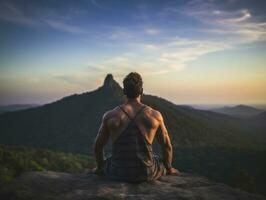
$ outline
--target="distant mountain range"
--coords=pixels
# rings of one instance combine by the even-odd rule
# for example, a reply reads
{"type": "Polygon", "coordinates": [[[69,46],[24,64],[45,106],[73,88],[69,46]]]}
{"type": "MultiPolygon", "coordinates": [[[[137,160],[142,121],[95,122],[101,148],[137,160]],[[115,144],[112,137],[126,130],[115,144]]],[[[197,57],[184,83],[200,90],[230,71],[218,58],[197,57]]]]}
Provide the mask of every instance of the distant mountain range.
{"type": "Polygon", "coordinates": [[[264,112],[264,110],[261,110],[250,106],[242,105],[239,105],[235,106],[229,106],[213,109],[211,110],[214,112],[230,115],[234,116],[243,117],[249,117],[253,116],[258,115],[264,112]]]}
{"type": "MultiPolygon", "coordinates": [[[[55,149],[71,152],[84,153],[92,152],[92,145],[98,130],[102,116],[107,111],[122,103],[125,99],[121,88],[118,83],[114,80],[112,75],[109,74],[105,79],[103,85],[94,91],[71,95],[63,98],[55,102],[34,108],[12,112],[5,113],[0,115],[0,143],[9,144],[16,144],[55,149]]],[[[160,97],[149,95],[143,95],[142,99],[144,103],[160,111],[164,117],[168,129],[174,146],[179,147],[226,147],[258,149],[265,148],[265,138],[266,128],[261,124],[266,124],[264,120],[258,120],[254,119],[256,123],[222,114],[194,109],[190,107],[176,105],[160,97]]]]}
{"type": "Polygon", "coordinates": [[[0,105],[0,113],[9,112],[21,110],[25,110],[26,109],[36,107],[41,105],[38,104],[13,104],[9,105],[0,105]]]}

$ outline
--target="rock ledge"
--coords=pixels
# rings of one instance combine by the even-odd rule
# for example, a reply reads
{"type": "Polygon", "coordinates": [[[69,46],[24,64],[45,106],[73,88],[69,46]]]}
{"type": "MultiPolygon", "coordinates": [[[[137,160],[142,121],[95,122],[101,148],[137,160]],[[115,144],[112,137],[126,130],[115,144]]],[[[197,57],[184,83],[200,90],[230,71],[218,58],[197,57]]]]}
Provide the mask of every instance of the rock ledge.
{"type": "Polygon", "coordinates": [[[101,199],[109,200],[120,199],[124,199],[161,200],[165,199],[170,200],[174,199],[191,200],[218,200],[222,199],[226,200],[239,199],[243,200],[260,199],[265,199],[265,196],[256,195],[232,188],[223,184],[212,182],[206,178],[192,175],[184,174],[181,176],[164,176],[158,180],[151,183],[145,183],[137,184],[117,182],[108,180],[104,177],[99,176],[92,174],[73,174],[48,171],[43,172],[29,172],[25,173],[16,179],[5,189],[0,192],[0,199],[35,199],[42,200],[47,199],[51,200],[55,199],[62,200],[78,200],[101,199]]]}

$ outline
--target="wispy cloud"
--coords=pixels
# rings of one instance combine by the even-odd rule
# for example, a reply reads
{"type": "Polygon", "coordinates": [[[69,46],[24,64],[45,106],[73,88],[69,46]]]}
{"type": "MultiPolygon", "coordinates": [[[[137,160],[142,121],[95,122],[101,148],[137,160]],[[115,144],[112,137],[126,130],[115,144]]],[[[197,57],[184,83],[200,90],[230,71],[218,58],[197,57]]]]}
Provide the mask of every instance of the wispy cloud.
{"type": "Polygon", "coordinates": [[[50,27],[54,29],[62,31],[76,34],[81,33],[87,33],[87,31],[83,29],[76,26],[70,25],[63,22],[52,20],[44,20],[45,23],[50,27]]]}
{"type": "Polygon", "coordinates": [[[0,4],[0,20],[8,21],[14,23],[23,24],[33,26],[31,25],[36,25],[36,20],[32,17],[28,15],[25,13],[15,5],[7,1],[1,1],[0,4]]]}
{"type": "Polygon", "coordinates": [[[58,80],[61,82],[65,83],[69,85],[81,86],[85,88],[87,87],[89,83],[93,80],[97,80],[97,77],[94,75],[87,73],[86,69],[83,69],[77,72],[71,72],[73,73],[67,72],[59,74],[52,74],[51,76],[54,80],[58,80]]]}
{"type": "Polygon", "coordinates": [[[245,21],[249,19],[250,17],[251,19],[251,14],[249,10],[245,9],[243,10],[241,10],[236,13],[236,14],[240,16],[238,16],[230,18],[224,20],[224,23],[237,23],[245,21]]]}
{"type": "Polygon", "coordinates": [[[231,42],[236,45],[243,43],[248,43],[258,41],[266,41],[266,25],[265,21],[260,20],[252,15],[252,11],[247,8],[243,8],[233,9],[227,10],[222,7],[218,7],[215,1],[209,1],[195,0],[190,2],[187,6],[180,11],[175,10],[176,12],[180,12],[185,15],[189,16],[203,23],[208,26],[206,28],[201,30],[202,31],[217,34],[221,34],[224,42],[231,42]]]}
{"type": "Polygon", "coordinates": [[[197,59],[201,56],[207,54],[225,50],[231,48],[230,45],[217,42],[213,42],[201,40],[187,40],[186,38],[182,38],[173,38],[162,43],[151,44],[149,43],[144,43],[132,44],[131,49],[134,51],[121,54],[120,55],[108,58],[101,62],[97,63],[89,63],[89,66],[95,68],[99,69],[98,74],[102,76],[106,71],[113,71],[111,72],[118,76],[121,74],[121,76],[127,73],[136,69],[140,72],[145,76],[156,75],[167,73],[173,71],[178,71],[184,69],[189,62],[197,59]]]}
{"type": "Polygon", "coordinates": [[[153,28],[148,28],[144,30],[145,33],[149,35],[157,35],[161,32],[157,29],[153,28]]]}
{"type": "Polygon", "coordinates": [[[13,4],[10,2],[6,1],[2,1],[1,3],[0,1],[0,20],[2,20],[18,24],[22,24],[24,25],[33,27],[38,26],[47,26],[56,30],[58,30],[70,33],[77,34],[86,33],[88,32],[84,29],[74,25],[71,25],[63,21],[62,18],[58,19],[59,18],[58,16],[54,16],[54,18],[51,18],[47,19],[47,17],[40,14],[36,14],[35,12],[25,11],[27,10],[23,9],[17,5],[13,4]]]}
{"type": "Polygon", "coordinates": [[[129,31],[124,28],[115,28],[115,30],[113,30],[109,37],[111,39],[117,40],[117,39],[121,40],[122,39],[127,39],[131,38],[133,34],[131,34],[133,33],[129,31]]]}
{"type": "MultiPolygon", "coordinates": [[[[175,66],[180,66],[184,67],[187,62],[197,59],[201,56],[206,54],[213,53],[219,51],[223,51],[223,50],[231,48],[231,46],[227,44],[218,43],[206,41],[194,41],[193,45],[188,46],[180,48],[177,47],[179,46],[178,42],[173,51],[172,47],[170,50],[166,51],[166,50],[161,54],[160,59],[164,62],[169,63],[172,69],[177,69],[179,68],[175,66]]],[[[186,40],[183,41],[186,42],[186,40]]],[[[181,43],[183,46],[182,42],[181,43]]]]}
{"type": "Polygon", "coordinates": [[[98,8],[103,9],[105,8],[96,0],[91,0],[92,5],[93,5],[98,8]]]}

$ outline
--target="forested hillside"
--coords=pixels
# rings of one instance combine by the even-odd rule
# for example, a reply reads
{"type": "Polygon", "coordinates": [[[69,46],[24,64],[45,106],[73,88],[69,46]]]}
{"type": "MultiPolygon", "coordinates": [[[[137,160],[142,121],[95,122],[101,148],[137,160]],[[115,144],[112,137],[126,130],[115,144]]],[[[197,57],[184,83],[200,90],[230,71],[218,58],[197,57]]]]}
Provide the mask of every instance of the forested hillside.
{"type": "Polygon", "coordinates": [[[22,146],[14,146],[0,145],[0,185],[11,181],[14,177],[18,176],[22,173],[28,171],[41,171],[50,170],[63,172],[80,173],[85,172],[87,168],[92,168],[95,164],[94,160],[90,157],[83,155],[74,154],[70,153],[66,153],[44,149],[24,147],[22,146]]]}

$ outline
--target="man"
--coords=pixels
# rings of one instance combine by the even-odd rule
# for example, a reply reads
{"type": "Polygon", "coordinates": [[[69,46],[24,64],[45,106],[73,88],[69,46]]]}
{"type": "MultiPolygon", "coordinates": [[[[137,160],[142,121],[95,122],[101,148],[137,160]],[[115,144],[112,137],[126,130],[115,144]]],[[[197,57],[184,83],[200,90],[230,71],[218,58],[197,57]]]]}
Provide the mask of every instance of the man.
{"type": "Polygon", "coordinates": [[[95,141],[95,152],[97,164],[97,167],[94,169],[95,173],[102,173],[111,179],[130,182],[138,182],[155,180],[164,174],[170,174],[177,175],[181,174],[178,170],[172,167],[172,147],[168,133],[162,116],[160,112],[155,110],[148,106],[141,103],[141,96],[143,93],[143,84],[141,76],[137,73],[133,72],[128,74],[123,81],[123,91],[127,98],[125,103],[104,114],[100,128],[95,141]],[[163,153],[163,160],[153,154],[152,145],[154,138],[157,138],[163,153]],[[104,160],[103,149],[109,138],[111,138],[112,144],[112,156],[104,160]]]}

